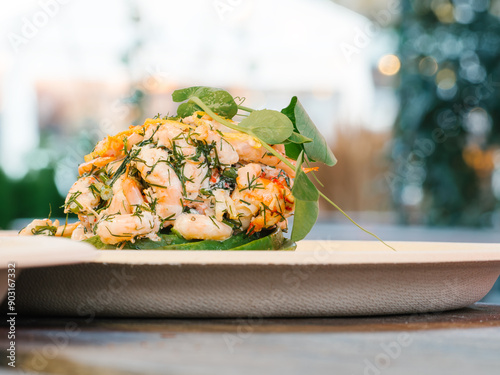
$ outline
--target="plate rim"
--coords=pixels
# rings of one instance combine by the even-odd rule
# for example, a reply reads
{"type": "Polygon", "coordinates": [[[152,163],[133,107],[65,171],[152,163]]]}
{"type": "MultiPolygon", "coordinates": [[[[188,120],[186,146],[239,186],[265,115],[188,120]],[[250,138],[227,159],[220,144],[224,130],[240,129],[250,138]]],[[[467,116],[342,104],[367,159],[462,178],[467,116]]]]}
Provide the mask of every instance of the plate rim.
{"type": "Polygon", "coordinates": [[[479,263],[500,264],[500,245],[491,243],[463,243],[443,242],[403,241],[391,242],[396,248],[409,247],[420,247],[439,248],[443,250],[413,250],[393,251],[384,247],[381,243],[374,241],[345,241],[319,240],[309,241],[299,241],[296,251],[257,250],[237,251],[197,250],[184,251],[172,250],[100,250],[97,256],[91,263],[113,264],[148,265],[202,265],[206,266],[225,265],[244,265],[263,266],[296,265],[336,266],[345,265],[434,264],[465,263],[479,263]],[[354,246],[366,246],[369,250],[358,251],[347,248],[354,246]],[[327,248],[332,245],[340,248],[334,249],[327,248]]]}

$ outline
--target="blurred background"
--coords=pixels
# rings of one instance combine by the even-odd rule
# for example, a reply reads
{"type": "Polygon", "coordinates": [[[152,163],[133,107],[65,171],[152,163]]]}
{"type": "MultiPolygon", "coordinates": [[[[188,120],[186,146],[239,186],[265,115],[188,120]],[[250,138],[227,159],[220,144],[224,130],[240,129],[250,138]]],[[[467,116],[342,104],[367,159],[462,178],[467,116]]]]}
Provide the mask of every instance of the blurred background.
{"type": "MultiPolygon", "coordinates": [[[[434,0],[430,1],[348,0],[191,0],[187,1],[121,0],[25,0],[0,4],[0,127],[0,229],[19,229],[32,217],[64,216],[60,207],[69,188],[77,177],[77,166],[99,140],[155,115],[176,112],[170,95],[173,90],[192,85],[222,86],[254,108],[284,108],[292,95],[297,95],[329,142],[339,161],[335,168],[321,168],[320,178],[325,184],[325,193],[362,223],[387,239],[486,242],[499,242],[500,214],[500,0],[434,0]]],[[[325,205],[321,207],[321,219],[309,238],[368,239],[365,235],[325,205]]]]}

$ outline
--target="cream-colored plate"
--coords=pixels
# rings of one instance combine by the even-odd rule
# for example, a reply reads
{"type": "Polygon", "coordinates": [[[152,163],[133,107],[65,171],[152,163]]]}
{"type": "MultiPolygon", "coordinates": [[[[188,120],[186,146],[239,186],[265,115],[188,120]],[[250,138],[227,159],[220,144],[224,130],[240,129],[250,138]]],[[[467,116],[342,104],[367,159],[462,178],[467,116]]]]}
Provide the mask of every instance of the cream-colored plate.
{"type": "Polygon", "coordinates": [[[90,244],[74,242],[68,239],[40,236],[17,236],[17,232],[9,231],[0,232],[0,303],[3,298],[8,288],[8,283],[7,276],[9,268],[15,270],[9,272],[15,275],[15,282],[19,278],[21,269],[54,265],[71,264],[95,259],[98,253],[90,244]]]}
{"type": "Polygon", "coordinates": [[[102,316],[127,317],[267,317],[344,316],[432,312],[465,307],[479,300],[490,290],[500,273],[500,246],[495,244],[400,242],[391,243],[398,251],[392,251],[378,242],[366,241],[301,241],[296,251],[101,251],[95,260],[82,264],[25,270],[17,285],[17,310],[26,314],[62,315],[86,317],[102,316]]]}

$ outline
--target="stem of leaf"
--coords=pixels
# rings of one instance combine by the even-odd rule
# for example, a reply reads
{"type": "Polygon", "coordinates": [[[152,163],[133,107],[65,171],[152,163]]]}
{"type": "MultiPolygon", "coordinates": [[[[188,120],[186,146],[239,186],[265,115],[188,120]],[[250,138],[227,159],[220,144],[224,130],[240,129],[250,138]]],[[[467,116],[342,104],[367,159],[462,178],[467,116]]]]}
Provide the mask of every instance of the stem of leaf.
{"type": "Polygon", "coordinates": [[[238,109],[240,109],[247,112],[253,112],[253,109],[251,108],[240,105],[238,105],[238,109]]]}
{"type": "Polygon", "coordinates": [[[393,247],[389,245],[376,235],[373,233],[367,230],[354,221],[350,216],[346,213],[337,205],[326,196],[320,191],[318,190],[319,191],[319,195],[339,211],[350,221],[356,226],[363,231],[368,234],[372,236],[388,247],[395,251],[396,251],[393,247]]]}
{"type": "Polygon", "coordinates": [[[194,97],[194,96],[189,99],[203,109],[205,113],[206,113],[211,117],[216,120],[220,123],[234,130],[242,132],[246,132],[242,128],[219,116],[212,111],[202,100],[197,97],[194,97]]]}
{"type": "MultiPolygon", "coordinates": [[[[310,175],[312,175],[315,180],[322,188],[324,187],[323,183],[319,180],[313,171],[312,172],[311,170],[310,175]]],[[[306,157],[306,163],[309,168],[310,166],[310,164],[308,159],[306,157]]]]}

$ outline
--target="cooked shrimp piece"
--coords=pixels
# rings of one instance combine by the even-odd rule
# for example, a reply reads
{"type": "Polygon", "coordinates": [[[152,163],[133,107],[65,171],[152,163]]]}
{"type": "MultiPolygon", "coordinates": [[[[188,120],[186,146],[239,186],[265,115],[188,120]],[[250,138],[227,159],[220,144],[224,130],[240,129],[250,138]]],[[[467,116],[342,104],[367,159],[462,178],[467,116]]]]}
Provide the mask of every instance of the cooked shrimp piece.
{"type": "Polygon", "coordinates": [[[105,211],[105,214],[127,214],[135,212],[135,207],[143,205],[145,201],[137,181],[122,174],[115,182],[112,187],[113,195],[108,207],[105,211]]]}
{"type": "Polygon", "coordinates": [[[85,173],[89,173],[94,169],[99,169],[107,165],[111,162],[117,159],[115,158],[117,157],[98,157],[98,158],[90,160],[79,165],[78,170],[80,176],[81,176],[85,173]]]}
{"type": "MultiPolygon", "coordinates": [[[[243,133],[224,133],[224,137],[232,146],[239,156],[240,161],[245,162],[259,163],[270,166],[282,169],[292,178],[295,178],[295,171],[277,157],[271,153],[261,145],[261,143],[251,136],[243,133]]],[[[273,149],[284,156],[293,166],[296,162],[288,158],[287,158],[284,152],[284,145],[273,145],[273,149]]]]}
{"type": "Polygon", "coordinates": [[[151,204],[155,209],[157,214],[162,220],[166,220],[163,225],[166,226],[171,225],[171,221],[183,212],[182,195],[182,185],[174,170],[167,164],[168,158],[168,153],[163,149],[143,147],[140,151],[134,164],[141,174],[142,178],[152,187],[143,192],[152,200],[151,204]]]}
{"type": "Polygon", "coordinates": [[[94,235],[92,231],[88,230],[84,225],[80,223],[73,231],[71,235],[71,239],[74,240],[81,241],[89,238],[93,236],[94,235]]]}
{"type": "Polygon", "coordinates": [[[144,135],[142,135],[139,133],[133,133],[127,137],[125,142],[127,151],[128,151],[135,145],[139,143],[144,140],[144,135]]]}
{"type": "Polygon", "coordinates": [[[228,190],[221,189],[217,189],[213,191],[214,198],[215,214],[215,218],[219,221],[223,221],[223,215],[227,213],[230,219],[237,220],[238,218],[238,213],[236,209],[235,205],[229,194],[228,190]]]}
{"type": "Polygon", "coordinates": [[[95,234],[99,236],[102,242],[108,244],[116,244],[125,241],[129,241],[133,242],[137,239],[145,237],[157,242],[159,239],[157,233],[160,227],[160,221],[156,215],[148,211],[143,211],[132,214],[114,215],[105,216],[95,225],[95,234]]]}
{"type": "Polygon", "coordinates": [[[98,142],[93,151],[89,154],[85,155],[84,160],[88,162],[97,158],[102,157],[113,157],[115,158],[124,154],[124,148],[123,137],[119,134],[115,136],[108,136],[99,142],[98,142]]]}
{"type": "Polygon", "coordinates": [[[244,192],[250,188],[256,188],[258,187],[255,182],[260,175],[262,170],[260,164],[250,163],[238,170],[238,176],[236,179],[237,187],[233,192],[231,196],[237,215],[239,221],[240,221],[242,230],[247,230],[252,219],[259,211],[259,202],[249,201],[244,198],[247,198],[244,192]]]}
{"type": "Polygon", "coordinates": [[[262,171],[260,165],[255,163],[250,163],[245,166],[238,169],[238,175],[236,179],[237,185],[239,189],[246,189],[250,188],[256,179],[260,176],[262,171]]]}
{"type": "Polygon", "coordinates": [[[105,165],[105,173],[109,176],[110,176],[114,175],[122,164],[124,160],[124,158],[119,158],[109,162],[109,163],[105,165]]]}
{"type": "Polygon", "coordinates": [[[71,237],[74,230],[80,225],[80,221],[75,223],[67,224],[58,226],[56,231],[55,236],[66,237],[71,237]]]}
{"type": "Polygon", "coordinates": [[[186,199],[187,198],[192,200],[197,198],[199,194],[201,188],[209,188],[209,183],[208,168],[206,163],[197,163],[187,160],[182,170],[185,180],[186,199]]]}
{"type": "Polygon", "coordinates": [[[91,171],[96,168],[98,169],[104,167],[110,162],[125,156],[125,151],[124,140],[130,131],[126,131],[113,136],[108,136],[99,142],[91,153],[84,156],[85,162],[79,165],[78,169],[80,176],[91,171]]]}
{"type": "MultiPolygon", "coordinates": [[[[183,123],[192,125],[196,127],[202,125],[206,125],[212,130],[224,132],[236,132],[236,131],[224,125],[213,119],[208,115],[205,112],[199,111],[193,114],[192,116],[186,117],[182,119],[183,123]]],[[[225,119],[233,124],[237,125],[236,121],[229,119],[225,119]]]]}
{"type": "Polygon", "coordinates": [[[87,231],[92,232],[92,229],[94,225],[98,220],[98,217],[97,217],[93,214],[88,215],[80,214],[78,216],[80,223],[87,231]]]}
{"type": "Polygon", "coordinates": [[[251,163],[239,169],[237,180],[237,187],[233,193],[232,198],[235,203],[237,209],[243,218],[242,223],[246,224],[250,218],[248,229],[252,232],[257,232],[265,228],[271,227],[283,221],[293,213],[294,199],[288,187],[277,180],[272,181],[266,178],[261,177],[261,165],[251,163]]]}
{"type": "Polygon", "coordinates": [[[97,207],[100,201],[100,195],[95,190],[96,184],[100,184],[96,178],[92,176],[84,177],[77,180],[70,189],[65,201],[65,213],[69,212],[86,214],[95,213],[94,209],[97,207]]]}
{"type": "Polygon", "coordinates": [[[235,189],[231,196],[236,211],[237,219],[241,224],[241,230],[245,230],[249,228],[251,221],[255,215],[259,212],[259,207],[256,205],[244,199],[246,197],[237,189],[235,189]]]}
{"type": "Polygon", "coordinates": [[[219,221],[212,217],[198,214],[190,214],[184,213],[176,218],[173,228],[187,240],[196,239],[221,241],[229,238],[232,233],[232,228],[229,226],[219,221]]]}
{"type": "Polygon", "coordinates": [[[56,232],[59,225],[59,221],[57,220],[53,221],[47,218],[48,219],[36,219],[32,221],[29,225],[22,229],[19,233],[19,235],[39,235],[54,236],[56,232]]]}
{"type": "Polygon", "coordinates": [[[147,119],[144,125],[135,126],[131,125],[128,129],[113,136],[108,136],[99,142],[98,142],[93,151],[84,157],[85,163],[100,157],[112,157],[116,158],[125,156],[125,149],[126,151],[125,143],[127,143],[127,149],[130,143],[135,144],[141,141],[146,128],[149,126],[148,119],[147,119]]]}
{"type": "Polygon", "coordinates": [[[213,130],[206,124],[202,124],[196,128],[194,135],[198,140],[202,140],[209,144],[214,144],[215,147],[211,150],[211,158],[218,158],[219,162],[224,165],[229,165],[237,163],[239,161],[239,157],[237,152],[230,142],[224,137],[222,132],[213,130]]]}
{"type": "Polygon", "coordinates": [[[154,134],[153,139],[158,142],[158,146],[164,146],[171,149],[175,152],[179,152],[186,156],[194,155],[196,152],[196,147],[190,144],[190,131],[194,129],[189,126],[176,121],[170,120],[166,120],[158,129],[154,134]]]}
{"type": "Polygon", "coordinates": [[[191,209],[190,213],[196,213],[193,211],[194,209],[197,213],[209,216],[214,216],[215,212],[212,207],[213,207],[213,202],[209,199],[205,199],[199,196],[197,199],[191,201],[189,200],[184,200],[184,206],[189,208],[191,209]]]}

